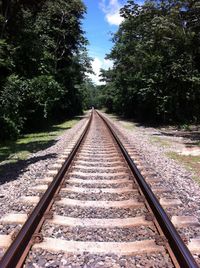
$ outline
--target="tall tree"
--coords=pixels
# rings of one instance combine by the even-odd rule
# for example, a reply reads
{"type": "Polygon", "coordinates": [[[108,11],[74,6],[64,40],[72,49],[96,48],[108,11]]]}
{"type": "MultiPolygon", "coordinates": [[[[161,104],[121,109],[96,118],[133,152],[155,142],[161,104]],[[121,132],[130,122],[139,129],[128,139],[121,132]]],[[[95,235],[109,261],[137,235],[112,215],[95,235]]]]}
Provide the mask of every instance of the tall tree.
{"type": "Polygon", "coordinates": [[[156,120],[161,122],[174,121],[200,120],[200,84],[199,61],[200,50],[199,27],[199,6],[197,2],[176,0],[159,1],[147,0],[143,6],[140,6],[133,1],[129,1],[121,10],[121,14],[124,18],[124,22],[120,26],[118,31],[113,38],[114,46],[108,57],[114,61],[112,88],[114,88],[118,97],[118,102],[114,101],[112,109],[127,116],[135,116],[140,119],[145,120],[156,120]]]}
{"type": "Polygon", "coordinates": [[[0,120],[5,129],[5,133],[18,133],[24,129],[37,127],[38,125],[51,117],[65,117],[82,111],[82,92],[80,88],[85,78],[85,74],[90,67],[90,60],[87,55],[86,46],[87,42],[82,29],[82,22],[86,9],[81,0],[60,0],[56,1],[50,0],[29,1],[21,0],[7,0],[0,3],[0,67],[0,107],[1,111],[0,120]],[[14,99],[16,103],[12,108],[14,99]]]}

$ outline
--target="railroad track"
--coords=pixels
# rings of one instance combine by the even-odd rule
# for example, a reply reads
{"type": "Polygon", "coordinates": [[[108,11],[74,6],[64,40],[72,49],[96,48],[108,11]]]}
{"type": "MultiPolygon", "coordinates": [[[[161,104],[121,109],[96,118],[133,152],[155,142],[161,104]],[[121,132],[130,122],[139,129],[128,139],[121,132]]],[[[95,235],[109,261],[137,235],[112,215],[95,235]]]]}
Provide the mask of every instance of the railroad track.
{"type": "MultiPolygon", "coordinates": [[[[3,227],[13,231],[9,235],[0,235],[0,248],[5,251],[0,263],[0,267],[85,267],[198,267],[192,255],[178,234],[153,192],[162,193],[162,188],[151,188],[136,166],[137,161],[133,162],[118,137],[113,128],[102,115],[93,110],[90,119],[85,129],[71,151],[67,151],[55,164],[49,176],[38,182],[38,186],[31,190],[32,194],[23,197],[20,201],[29,213],[9,214],[0,220],[3,227]]],[[[160,199],[164,206],[173,204],[166,204],[165,199],[160,199]]],[[[134,149],[129,149],[133,153],[134,149]]]]}

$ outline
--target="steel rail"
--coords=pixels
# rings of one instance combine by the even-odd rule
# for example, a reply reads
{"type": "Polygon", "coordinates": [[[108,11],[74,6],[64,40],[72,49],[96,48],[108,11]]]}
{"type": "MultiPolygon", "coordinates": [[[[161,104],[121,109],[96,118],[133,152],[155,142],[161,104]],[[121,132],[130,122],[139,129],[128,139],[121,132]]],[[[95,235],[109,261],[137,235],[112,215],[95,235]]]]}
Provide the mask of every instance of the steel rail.
{"type": "Polygon", "coordinates": [[[58,188],[64,176],[74,157],[88,131],[91,124],[92,119],[93,115],[93,108],[92,110],[89,121],[86,126],[78,141],[69,155],[67,159],[50,185],[29,217],[18,234],[16,238],[12,243],[3,256],[0,262],[0,268],[8,268],[21,267],[21,259],[27,247],[30,242],[33,235],[44,215],[58,188]]]}
{"type": "Polygon", "coordinates": [[[191,253],[181,238],[173,224],[170,220],[163,208],[149,186],[133,161],[117,135],[109,122],[102,114],[97,111],[97,113],[102,119],[105,123],[107,127],[117,143],[120,149],[136,179],[146,199],[154,214],[154,215],[158,222],[163,232],[166,237],[171,248],[180,267],[189,268],[197,268],[199,267],[191,253]]]}

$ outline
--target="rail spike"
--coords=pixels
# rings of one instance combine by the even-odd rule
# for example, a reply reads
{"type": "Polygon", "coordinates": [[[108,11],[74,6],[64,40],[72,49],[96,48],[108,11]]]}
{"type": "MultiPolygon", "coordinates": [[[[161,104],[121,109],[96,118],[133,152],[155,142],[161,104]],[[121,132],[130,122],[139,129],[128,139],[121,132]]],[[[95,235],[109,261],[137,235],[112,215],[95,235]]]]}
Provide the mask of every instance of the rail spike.
{"type": "Polygon", "coordinates": [[[44,238],[42,234],[40,233],[34,233],[32,236],[31,240],[32,244],[34,244],[43,242],[44,238]]]}

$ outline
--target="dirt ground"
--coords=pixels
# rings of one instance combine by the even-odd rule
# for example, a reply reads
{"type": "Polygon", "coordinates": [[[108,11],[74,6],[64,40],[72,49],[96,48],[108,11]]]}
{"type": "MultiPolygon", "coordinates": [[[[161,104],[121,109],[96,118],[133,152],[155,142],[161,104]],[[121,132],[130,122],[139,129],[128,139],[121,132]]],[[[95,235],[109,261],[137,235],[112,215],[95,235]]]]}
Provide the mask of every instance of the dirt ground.
{"type": "Polygon", "coordinates": [[[115,120],[122,124],[123,126],[131,131],[135,129],[139,130],[143,135],[147,136],[150,142],[158,147],[162,147],[168,157],[173,159],[184,166],[187,170],[191,171],[194,175],[194,179],[200,183],[200,126],[187,126],[181,128],[173,126],[159,127],[151,127],[139,124],[132,121],[119,118],[115,116],[112,116],[115,120]]]}

